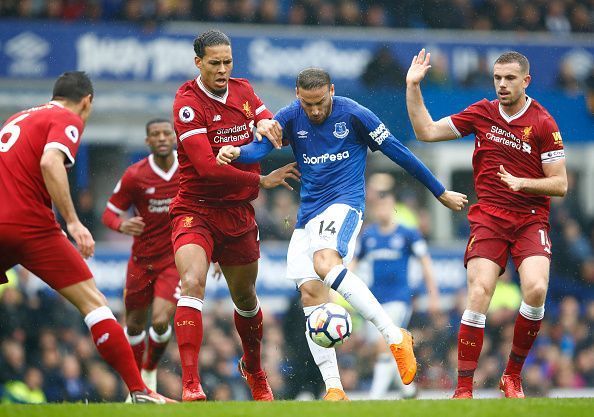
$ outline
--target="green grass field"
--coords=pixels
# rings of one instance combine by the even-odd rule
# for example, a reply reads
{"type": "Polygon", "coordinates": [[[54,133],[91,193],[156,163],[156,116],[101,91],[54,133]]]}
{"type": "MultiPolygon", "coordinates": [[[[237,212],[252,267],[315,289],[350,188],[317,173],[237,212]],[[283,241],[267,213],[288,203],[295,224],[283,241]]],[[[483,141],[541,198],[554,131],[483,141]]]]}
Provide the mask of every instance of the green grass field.
{"type": "Polygon", "coordinates": [[[77,416],[92,417],[197,417],[201,416],[216,417],[229,417],[233,416],[250,417],[357,417],[372,416],[384,417],[391,416],[414,417],[545,417],[553,416],[566,417],[594,416],[594,399],[557,399],[539,398],[537,399],[515,400],[500,399],[496,400],[425,400],[393,401],[356,401],[348,403],[303,402],[279,401],[272,403],[241,402],[177,404],[162,406],[119,404],[98,404],[86,405],[82,404],[30,405],[0,405],[0,417],[35,417],[39,416],[58,417],[73,417],[77,416]]]}

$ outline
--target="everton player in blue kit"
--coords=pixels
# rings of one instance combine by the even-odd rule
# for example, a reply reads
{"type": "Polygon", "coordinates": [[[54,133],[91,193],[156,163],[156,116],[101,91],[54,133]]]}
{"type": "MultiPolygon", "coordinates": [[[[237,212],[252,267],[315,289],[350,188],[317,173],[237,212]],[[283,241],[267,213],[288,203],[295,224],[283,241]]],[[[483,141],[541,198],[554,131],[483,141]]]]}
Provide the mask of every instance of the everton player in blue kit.
{"type": "MultiPolygon", "coordinates": [[[[468,201],[465,195],[447,190],[409,150],[391,135],[387,127],[368,109],[345,97],[334,97],[334,87],[327,72],[316,68],[307,68],[298,75],[296,88],[297,100],[279,111],[275,117],[283,128],[283,144],[291,146],[301,173],[301,201],[295,230],[292,236],[287,255],[287,277],[295,281],[300,291],[305,315],[309,316],[314,309],[329,300],[328,287],[336,290],[366,319],[374,324],[383,336],[395,359],[403,383],[411,384],[417,369],[411,334],[395,326],[388,315],[361,279],[344,267],[352,260],[357,235],[361,227],[365,200],[365,172],[367,149],[379,150],[424,184],[442,204],[453,210],[461,210],[468,201]]],[[[326,384],[326,400],[348,400],[342,388],[334,349],[322,348],[306,337],[310,349],[326,384]]],[[[218,162],[224,164],[238,158],[239,162],[257,161],[269,153],[275,145],[265,139],[242,147],[225,146],[219,151],[218,162]]]]}
{"type": "MultiPolygon", "coordinates": [[[[428,309],[430,313],[437,313],[439,305],[438,289],[434,277],[431,261],[426,242],[418,230],[401,225],[394,214],[396,200],[392,191],[381,191],[369,208],[375,221],[363,230],[357,244],[354,261],[349,265],[349,269],[358,271],[362,277],[368,276],[370,289],[397,327],[407,328],[412,312],[412,291],[408,283],[408,266],[411,256],[416,257],[420,263],[428,295],[428,309]]],[[[414,396],[416,390],[413,385],[403,386],[396,368],[384,343],[378,343],[377,350],[378,354],[374,370],[369,396],[373,399],[383,399],[391,385],[394,381],[400,396],[406,398],[414,396]]],[[[381,336],[373,329],[369,329],[369,340],[381,336]]]]}

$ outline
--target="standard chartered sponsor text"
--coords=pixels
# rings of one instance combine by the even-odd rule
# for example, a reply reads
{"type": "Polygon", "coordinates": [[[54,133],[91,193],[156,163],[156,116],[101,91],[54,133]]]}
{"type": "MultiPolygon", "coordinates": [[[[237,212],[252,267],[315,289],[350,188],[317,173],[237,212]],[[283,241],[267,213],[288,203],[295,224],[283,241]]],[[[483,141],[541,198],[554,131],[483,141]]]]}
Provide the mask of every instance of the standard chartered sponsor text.
{"type": "Polygon", "coordinates": [[[169,205],[172,200],[172,198],[168,198],[166,199],[149,199],[148,211],[151,213],[167,213],[169,208],[169,205]]]}

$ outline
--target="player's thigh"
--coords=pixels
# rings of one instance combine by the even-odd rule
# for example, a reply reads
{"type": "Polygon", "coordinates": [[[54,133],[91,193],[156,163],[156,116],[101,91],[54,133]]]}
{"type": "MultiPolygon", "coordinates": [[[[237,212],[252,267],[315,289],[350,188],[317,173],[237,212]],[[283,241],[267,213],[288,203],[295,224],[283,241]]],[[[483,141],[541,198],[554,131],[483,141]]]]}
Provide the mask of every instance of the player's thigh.
{"type": "Polygon", "coordinates": [[[294,229],[288,248],[286,264],[287,265],[286,274],[287,278],[295,282],[296,288],[301,288],[303,284],[309,281],[318,281],[321,285],[322,282],[315,271],[313,263],[312,254],[310,250],[310,237],[305,229],[294,229]]]}
{"type": "Polygon", "coordinates": [[[488,207],[484,208],[478,205],[473,205],[470,210],[468,217],[470,224],[470,234],[464,257],[464,265],[468,266],[469,261],[473,258],[482,258],[490,260],[500,266],[500,274],[504,272],[507,264],[508,255],[511,245],[511,240],[509,236],[513,233],[513,225],[509,223],[508,219],[498,217],[488,211],[488,207]]]}
{"type": "Polygon", "coordinates": [[[147,310],[150,306],[152,302],[156,275],[154,272],[150,271],[148,265],[136,262],[130,258],[127,268],[126,281],[124,289],[124,302],[126,311],[147,310]]]}
{"type": "Polygon", "coordinates": [[[523,299],[528,305],[535,307],[541,307],[545,302],[549,281],[550,261],[548,257],[540,255],[525,258],[518,269],[520,277],[521,287],[523,299]]]}
{"type": "Polygon", "coordinates": [[[239,267],[256,263],[260,257],[260,250],[259,231],[254,219],[253,227],[249,228],[246,232],[238,236],[227,235],[219,236],[215,238],[213,254],[212,258],[213,262],[218,262],[221,267],[239,267]]]}
{"type": "Polygon", "coordinates": [[[323,249],[333,249],[338,253],[345,263],[351,262],[353,256],[356,243],[356,238],[362,224],[362,213],[347,205],[343,204],[333,204],[312,219],[306,224],[305,229],[308,234],[310,242],[309,250],[312,255],[316,252],[323,249]]]}
{"type": "Polygon", "coordinates": [[[511,248],[511,253],[515,266],[519,270],[525,259],[535,256],[545,257],[550,260],[552,252],[552,247],[549,235],[549,231],[550,227],[548,222],[542,221],[537,222],[531,222],[524,225],[520,226],[515,234],[513,244],[511,248]]]}
{"type": "Polygon", "coordinates": [[[467,266],[468,296],[468,303],[467,308],[475,312],[485,314],[488,309],[501,269],[500,265],[489,259],[478,257],[474,257],[469,260],[467,266]]]}
{"type": "MultiPolygon", "coordinates": [[[[155,302],[158,298],[164,300],[171,304],[175,305],[179,299],[181,289],[180,288],[180,277],[175,264],[173,257],[168,258],[166,262],[159,266],[153,286],[153,291],[155,302]]],[[[153,310],[155,310],[155,305],[153,301],[153,310]]]]}
{"type": "Polygon", "coordinates": [[[20,249],[21,253],[19,263],[28,270],[40,278],[50,286],[57,291],[92,278],[92,273],[78,251],[61,231],[57,230],[48,233],[37,238],[27,239],[20,249]]]}
{"type": "Polygon", "coordinates": [[[210,264],[208,256],[203,247],[194,243],[189,243],[181,246],[175,253],[175,261],[181,282],[181,288],[180,295],[194,297],[203,299],[205,290],[207,274],[210,264]]]}

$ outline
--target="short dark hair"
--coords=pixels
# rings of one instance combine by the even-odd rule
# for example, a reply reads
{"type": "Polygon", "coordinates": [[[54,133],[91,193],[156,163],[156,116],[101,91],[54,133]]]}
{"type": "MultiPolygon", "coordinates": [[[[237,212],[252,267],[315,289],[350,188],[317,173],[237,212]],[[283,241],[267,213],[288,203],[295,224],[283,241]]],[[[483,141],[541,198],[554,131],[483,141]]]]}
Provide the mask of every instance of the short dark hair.
{"type": "Polygon", "coordinates": [[[59,99],[63,99],[77,103],[81,101],[82,98],[89,95],[94,96],[94,91],[92,83],[90,79],[86,73],[82,71],[70,71],[62,74],[56,81],[53,88],[52,100],[59,99]]]}
{"type": "Polygon", "coordinates": [[[529,61],[528,61],[527,57],[520,53],[515,51],[508,51],[499,56],[495,62],[495,64],[499,64],[518,63],[522,71],[528,74],[530,69],[529,61]]]}
{"type": "Polygon", "coordinates": [[[210,30],[205,32],[204,32],[195,38],[193,45],[196,56],[202,58],[204,57],[206,48],[209,47],[221,45],[231,45],[231,42],[228,36],[224,33],[218,30],[210,30]]]}
{"type": "Polygon", "coordinates": [[[153,118],[146,123],[145,128],[147,136],[148,136],[151,125],[159,123],[168,123],[172,126],[173,126],[172,122],[169,120],[165,118],[153,118]]]}
{"type": "Polygon", "coordinates": [[[330,87],[331,83],[331,79],[329,73],[323,69],[319,68],[311,68],[307,68],[301,71],[298,75],[296,81],[296,87],[306,90],[310,90],[315,89],[326,86],[330,87]]]}

